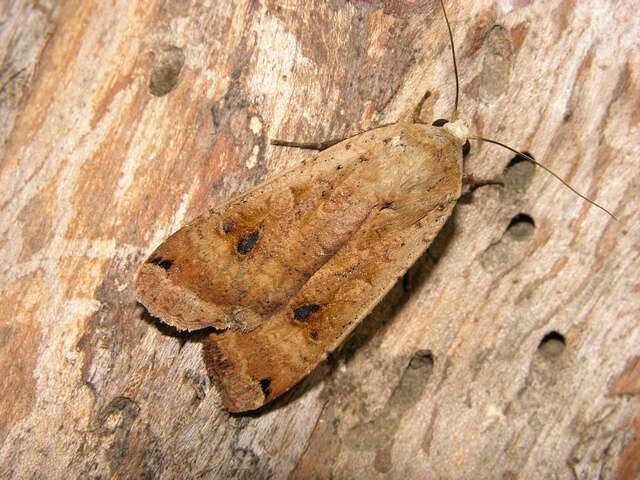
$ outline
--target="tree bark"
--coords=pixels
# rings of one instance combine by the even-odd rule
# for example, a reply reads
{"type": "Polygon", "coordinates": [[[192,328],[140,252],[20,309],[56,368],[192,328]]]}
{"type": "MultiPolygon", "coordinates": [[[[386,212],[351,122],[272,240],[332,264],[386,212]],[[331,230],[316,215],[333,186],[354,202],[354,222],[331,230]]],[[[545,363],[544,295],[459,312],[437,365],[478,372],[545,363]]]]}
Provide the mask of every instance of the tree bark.
{"type": "Polygon", "coordinates": [[[637,167],[640,154],[640,19],[635,2],[511,1],[446,2],[457,48],[461,85],[458,118],[468,119],[472,131],[528,152],[619,217],[617,222],[578,198],[552,177],[492,145],[474,142],[464,168],[477,178],[499,180],[464,197],[434,244],[339,350],[285,397],[253,415],[230,415],[223,409],[202,362],[202,334],[180,334],[148,315],[135,301],[130,285],[139,263],[167,236],[210,206],[312,156],[311,152],[269,145],[269,138],[310,142],[346,137],[382,124],[408,118],[425,92],[430,92],[420,115],[427,122],[452,115],[454,88],[449,42],[439,2],[433,0],[375,1],[98,1],[15,0],[0,4],[0,250],[3,261],[0,270],[0,408],[0,476],[7,478],[429,478],[640,478],[640,178],[637,167]]]}

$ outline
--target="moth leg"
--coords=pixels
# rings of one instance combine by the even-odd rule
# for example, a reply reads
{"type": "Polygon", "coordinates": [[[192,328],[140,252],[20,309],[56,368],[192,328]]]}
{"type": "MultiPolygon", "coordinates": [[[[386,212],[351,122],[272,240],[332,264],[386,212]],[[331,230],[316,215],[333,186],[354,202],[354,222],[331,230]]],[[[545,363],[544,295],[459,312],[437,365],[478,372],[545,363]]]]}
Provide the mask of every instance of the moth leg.
{"type": "Polygon", "coordinates": [[[314,150],[321,151],[326,149],[341,142],[347,138],[342,139],[333,139],[324,141],[316,142],[301,142],[289,141],[273,139],[270,140],[271,145],[277,146],[292,147],[296,148],[314,150]]]}
{"type": "Polygon", "coordinates": [[[504,186],[504,182],[500,180],[492,179],[477,179],[474,175],[470,174],[465,174],[462,178],[462,183],[463,187],[462,192],[462,196],[470,195],[474,191],[478,188],[485,186],[496,185],[500,186],[504,186]]]}
{"type": "Polygon", "coordinates": [[[423,122],[420,117],[421,112],[424,104],[426,100],[431,96],[431,92],[427,90],[416,105],[413,110],[411,119],[412,123],[419,124],[425,124],[428,122],[423,122]]]}

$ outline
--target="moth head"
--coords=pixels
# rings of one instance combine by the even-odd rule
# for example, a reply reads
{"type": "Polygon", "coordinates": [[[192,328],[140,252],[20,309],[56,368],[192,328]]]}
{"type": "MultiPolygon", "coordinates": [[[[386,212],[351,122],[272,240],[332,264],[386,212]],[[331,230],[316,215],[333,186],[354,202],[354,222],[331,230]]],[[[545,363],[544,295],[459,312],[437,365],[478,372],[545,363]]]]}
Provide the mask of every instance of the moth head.
{"type": "Polygon", "coordinates": [[[432,123],[433,126],[440,127],[447,131],[449,133],[456,139],[457,139],[462,147],[464,157],[470,152],[470,146],[468,138],[469,136],[469,130],[466,124],[463,120],[457,120],[453,122],[443,119],[438,119],[432,123]]]}
{"type": "Polygon", "coordinates": [[[468,142],[469,130],[465,123],[461,120],[457,120],[453,122],[449,122],[442,127],[446,130],[461,142],[461,146],[468,142]]]}
{"type": "MultiPolygon", "coordinates": [[[[579,197],[603,211],[616,221],[616,216],[611,212],[602,206],[577,191],[562,178],[547,167],[537,161],[529,155],[519,151],[501,142],[483,137],[475,134],[470,134],[466,125],[459,120],[453,122],[443,119],[437,119],[432,125],[436,127],[441,127],[447,130],[462,146],[462,153],[464,158],[470,151],[469,139],[491,143],[502,147],[514,153],[519,157],[527,160],[546,171],[556,178],[579,197]]],[[[447,15],[444,0],[440,0],[440,5],[443,12],[449,35],[454,70],[455,84],[455,101],[451,118],[455,119],[457,115],[459,95],[459,84],[458,71],[453,34],[447,15]]]]}

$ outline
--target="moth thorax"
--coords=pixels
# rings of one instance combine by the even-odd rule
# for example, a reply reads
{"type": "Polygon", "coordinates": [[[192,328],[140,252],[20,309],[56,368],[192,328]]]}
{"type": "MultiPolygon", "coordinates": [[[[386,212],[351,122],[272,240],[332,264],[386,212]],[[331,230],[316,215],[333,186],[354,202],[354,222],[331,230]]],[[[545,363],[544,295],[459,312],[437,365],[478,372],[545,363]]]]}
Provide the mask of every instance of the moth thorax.
{"type": "Polygon", "coordinates": [[[457,139],[458,139],[461,145],[463,145],[467,142],[469,133],[468,127],[466,125],[462,120],[457,120],[454,122],[449,122],[445,124],[442,128],[446,130],[451,134],[457,139]]]}

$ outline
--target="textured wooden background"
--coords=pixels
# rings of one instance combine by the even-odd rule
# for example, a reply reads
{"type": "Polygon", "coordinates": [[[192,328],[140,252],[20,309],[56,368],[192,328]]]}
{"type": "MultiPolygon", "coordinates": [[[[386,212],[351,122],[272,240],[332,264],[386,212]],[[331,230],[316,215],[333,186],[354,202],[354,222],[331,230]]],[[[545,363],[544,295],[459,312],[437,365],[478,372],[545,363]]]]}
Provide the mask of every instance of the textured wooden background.
{"type": "Polygon", "coordinates": [[[492,146],[474,144],[465,169],[482,178],[502,178],[504,186],[484,186],[462,200],[437,241],[340,350],[292,392],[259,414],[231,416],[224,411],[203,367],[199,334],[181,335],[153,319],[134,301],[130,285],[137,266],[162,239],[212,204],[302,160],[311,153],[268,145],[268,138],[311,140],[341,137],[406,116],[426,90],[431,93],[421,113],[425,120],[449,115],[453,97],[452,71],[445,23],[436,1],[297,1],[11,0],[0,3],[0,168],[0,476],[20,478],[417,478],[640,478],[640,173],[640,20],[635,2],[491,0],[447,3],[458,49],[462,84],[461,116],[469,119],[474,131],[526,150],[618,215],[619,223],[581,201],[552,178],[492,146]]]}

